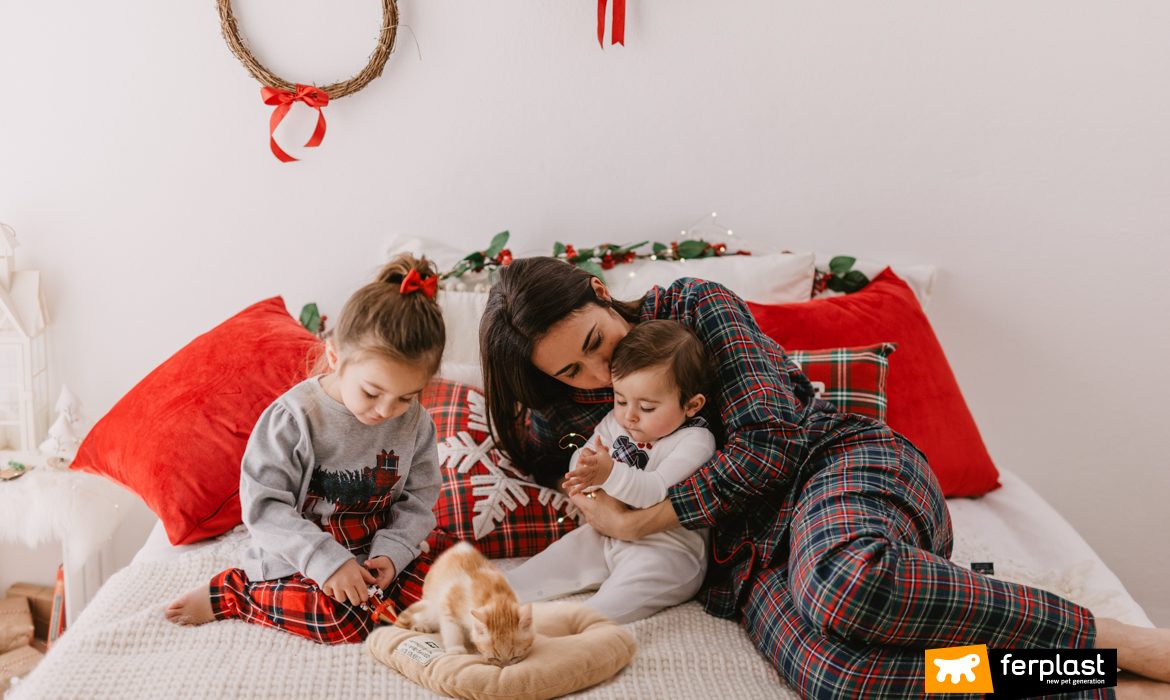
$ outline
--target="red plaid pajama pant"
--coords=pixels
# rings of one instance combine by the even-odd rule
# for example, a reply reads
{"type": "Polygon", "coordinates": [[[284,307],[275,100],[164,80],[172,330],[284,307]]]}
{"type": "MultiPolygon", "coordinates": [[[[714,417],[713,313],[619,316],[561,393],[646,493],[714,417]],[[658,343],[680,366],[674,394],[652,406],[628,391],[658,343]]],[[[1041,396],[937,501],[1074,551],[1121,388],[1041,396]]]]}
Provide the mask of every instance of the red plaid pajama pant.
{"type": "MultiPolygon", "coordinates": [[[[757,572],[742,608],[743,623],[751,639],[803,698],[919,697],[924,694],[925,649],[982,643],[994,648],[1091,648],[1096,628],[1090,611],[1048,592],[976,574],[949,561],[953,537],[948,512],[936,480],[919,451],[888,430],[869,431],[837,441],[823,456],[827,464],[804,484],[792,522],[788,562],[757,572]]],[[[1096,692],[1111,698],[1112,689],[1096,692]]]]}
{"type": "MultiPolygon", "coordinates": [[[[280,629],[322,644],[361,643],[376,626],[371,612],[360,607],[338,602],[329,596],[313,581],[300,574],[273,580],[249,581],[242,569],[234,568],[223,571],[212,578],[210,584],[212,610],[217,620],[238,619],[255,624],[280,629]]],[[[435,555],[423,552],[384,591],[383,600],[392,603],[396,612],[421,599],[423,581],[435,555]]]]}

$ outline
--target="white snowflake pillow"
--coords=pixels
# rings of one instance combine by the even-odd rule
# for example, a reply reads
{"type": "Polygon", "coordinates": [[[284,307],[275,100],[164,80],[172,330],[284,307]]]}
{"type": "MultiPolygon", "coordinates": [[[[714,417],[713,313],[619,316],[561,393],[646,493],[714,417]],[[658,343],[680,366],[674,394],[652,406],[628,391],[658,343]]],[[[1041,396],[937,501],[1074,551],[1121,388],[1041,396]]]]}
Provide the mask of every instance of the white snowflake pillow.
{"type": "Polygon", "coordinates": [[[536,484],[531,478],[514,467],[495,448],[486,426],[485,399],[480,391],[462,383],[437,378],[424,391],[421,401],[433,417],[437,429],[439,460],[443,475],[443,486],[434,509],[438,529],[459,539],[472,542],[488,558],[525,557],[534,555],[577,526],[581,514],[563,494],[536,484]]]}

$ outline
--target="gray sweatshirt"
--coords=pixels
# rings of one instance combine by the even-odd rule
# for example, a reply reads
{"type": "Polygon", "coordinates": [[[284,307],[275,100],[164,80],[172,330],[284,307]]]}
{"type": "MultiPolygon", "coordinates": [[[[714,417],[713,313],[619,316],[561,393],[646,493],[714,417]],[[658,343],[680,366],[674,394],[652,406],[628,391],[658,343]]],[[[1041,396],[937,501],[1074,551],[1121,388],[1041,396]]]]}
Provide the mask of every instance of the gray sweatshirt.
{"type": "Polygon", "coordinates": [[[326,394],[316,376],[293,387],[264,411],[251,434],[242,462],[240,495],[243,519],[253,539],[241,565],[250,580],[269,580],[299,573],[321,585],[351,557],[362,563],[367,557],[388,556],[399,574],[420,553],[420,546],[437,523],[432,511],[441,487],[434,421],[416,400],[404,414],[375,426],[364,425],[342,404],[326,394]]]}

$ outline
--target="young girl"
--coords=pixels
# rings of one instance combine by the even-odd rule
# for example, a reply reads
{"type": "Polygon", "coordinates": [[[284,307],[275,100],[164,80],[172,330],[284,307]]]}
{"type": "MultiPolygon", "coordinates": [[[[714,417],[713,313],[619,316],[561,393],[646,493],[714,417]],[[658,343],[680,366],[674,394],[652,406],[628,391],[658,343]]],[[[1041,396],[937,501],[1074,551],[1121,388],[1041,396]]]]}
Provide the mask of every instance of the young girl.
{"type": "MultiPolygon", "coordinates": [[[[668,488],[686,479],[711,458],[717,446],[713,435],[699,415],[712,382],[711,363],[699,339],[679,322],[655,319],[635,326],[616,346],[610,366],[614,393],[613,408],[602,420],[586,445],[573,454],[564,487],[571,495],[600,489],[632,508],[645,508],[664,500],[668,488]]],[[[598,592],[585,603],[621,624],[634,621],[691,599],[700,588],[707,569],[707,531],[678,527],[627,542],[603,535],[588,524],[579,527],[528,561],[505,574],[521,601],[539,600],[598,587],[598,592]]]]}
{"type": "Polygon", "coordinates": [[[373,628],[372,614],[361,607],[370,598],[370,585],[386,591],[386,598],[400,609],[418,599],[429,557],[419,558],[421,544],[436,524],[432,512],[441,484],[434,422],[416,399],[439,365],[445,341],[444,321],[434,299],[437,279],[430,262],[403,255],[388,263],[375,280],[349,298],[324,351],[329,371],[297,384],[264,411],[252,433],[242,462],[240,495],[244,521],[253,540],[240,567],[220,572],[206,585],[189,592],[167,607],[166,617],[175,623],[191,625],[232,618],[285,630],[323,644],[361,642],[373,628]]]}

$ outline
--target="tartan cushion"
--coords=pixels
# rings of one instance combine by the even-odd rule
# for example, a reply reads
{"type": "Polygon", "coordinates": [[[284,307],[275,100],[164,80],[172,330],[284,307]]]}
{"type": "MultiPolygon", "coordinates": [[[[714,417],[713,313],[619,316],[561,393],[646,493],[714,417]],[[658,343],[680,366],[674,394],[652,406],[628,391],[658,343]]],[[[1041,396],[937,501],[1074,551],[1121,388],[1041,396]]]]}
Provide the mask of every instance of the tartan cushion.
{"type": "Polygon", "coordinates": [[[863,415],[885,421],[887,405],[886,385],[889,368],[888,357],[897,347],[895,343],[882,343],[868,346],[815,350],[794,350],[788,352],[790,358],[798,364],[817,390],[818,396],[834,404],[839,410],[863,415]]]}
{"type": "Polygon", "coordinates": [[[495,449],[486,424],[485,398],[479,391],[465,384],[437,378],[427,386],[420,399],[435,421],[443,483],[434,511],[439,529],[459,540],[469,541],[488,558],[533,556],[577,526],[580,513],[564,495],[557,491],[540,486],[514,466],[495,449]]]}

